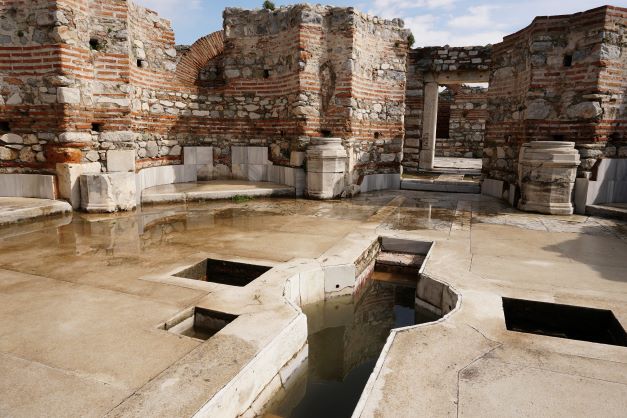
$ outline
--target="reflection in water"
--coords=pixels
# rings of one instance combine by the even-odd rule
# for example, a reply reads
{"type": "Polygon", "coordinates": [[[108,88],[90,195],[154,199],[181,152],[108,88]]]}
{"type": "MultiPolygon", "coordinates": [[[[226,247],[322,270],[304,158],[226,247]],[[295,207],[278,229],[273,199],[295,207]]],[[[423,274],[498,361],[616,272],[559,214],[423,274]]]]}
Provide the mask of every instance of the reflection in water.
{"type": "Polygon", "coordinates": [[[336,417],[350,417],[355,407],[389,335],[391,329],[437,320],[432,314],[415,312],[415,287],[405,286],[389,282],[370,279],[356,294],[302,307],[307,316],[309,331],[309,358],[301,378],[289,388],[287,394],[280,394],[285,397],[269,409],[273,412],[267,416],[275,416],[296,418],[319,417],[331,418],[336,417]]]}

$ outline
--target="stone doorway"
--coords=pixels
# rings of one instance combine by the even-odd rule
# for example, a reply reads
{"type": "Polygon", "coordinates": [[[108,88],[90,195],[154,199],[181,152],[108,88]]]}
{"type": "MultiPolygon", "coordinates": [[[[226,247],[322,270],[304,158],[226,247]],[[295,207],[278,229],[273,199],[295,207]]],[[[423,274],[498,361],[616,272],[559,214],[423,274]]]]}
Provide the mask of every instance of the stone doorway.
{"type": "Polygon", "coordinates": [[[471,174],[480,175],[482,167],[482,158],[487,117],[487,97],[488,83],[483,82],[475,83],[453,83],[441,84],[437,82],[427,82],[425,86],[425,100],[424,104],[422,146],[420,161],[420,172],[427,172],[457,174],[471,174]]]}

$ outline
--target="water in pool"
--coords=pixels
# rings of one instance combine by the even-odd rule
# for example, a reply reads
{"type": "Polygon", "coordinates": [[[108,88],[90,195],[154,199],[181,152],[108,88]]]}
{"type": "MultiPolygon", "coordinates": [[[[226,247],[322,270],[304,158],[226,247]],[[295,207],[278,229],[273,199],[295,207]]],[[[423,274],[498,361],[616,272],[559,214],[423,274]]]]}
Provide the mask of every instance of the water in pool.
{"type": "Polygon", "coordinates": [[[435,315],[415,310],[415,287],[403,285],[388,281],[376,280],[376,273],[356,294],[302,307],[308,319],[309,335],[309,358],[286,392],[282,392],[266,417],[299,418],[319,417],[332,418],[350,417],[372,372],[391,329],[436,320],[435,315]]]}

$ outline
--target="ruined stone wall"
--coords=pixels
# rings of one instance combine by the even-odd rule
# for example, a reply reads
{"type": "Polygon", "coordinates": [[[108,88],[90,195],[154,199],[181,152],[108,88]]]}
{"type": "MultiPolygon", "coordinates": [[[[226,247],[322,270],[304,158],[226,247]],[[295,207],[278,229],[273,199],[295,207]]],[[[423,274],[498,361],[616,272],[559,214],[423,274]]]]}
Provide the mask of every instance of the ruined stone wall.
{"type": "Polygon", "coordinates": [[[219,109],[211,113],[212,122],[208,127],[208,135],[227,144],[270,146],[270,159],[276,164],[289,165],[291,151],[304,151],[310,137],[339,136],[355,151],[357,163],[353,168],[359,174],[375,172],[398,172],[403,131],[405,64],[408,32],[402,28],[402,22],[381,20],[361,14],[352,9],[323,6],[296,5],[274,11],[225,9],[225,39],[224,52],[220,58],[224,69],[218,70],[214,61],[206,70],[207,75],[223,73],[223,86],[218,89],[222,102],[216,97],[219,109]]]}
{"type": "Polygon", "coordinates": [[[443,157],[474,158],[482,158],[483,154],[485,127],[488,114],[487,107],[487,89],[482,87],[474,87],[463,85],[447,86],[451,94],[450,101],[442,100],[444,92],[440,93],[440,103],[448,106],[439,106],[438,119],[440,116],[440,112],[448,110],[447,131],[447,137],[438,136],[436,143],[436,156],[443,157]]]}
{"type": "Polygon", "coordinates": [[[57,100],[57,88],[61,83],[61,61],[62,49],[56,44],[61,28],[54,25],[54,21],[64,21],[64,16],[48,0],[36,0],[29,2],[13,0],[2,0],[0,4],[0,136],[0,171],[6,172],[33,171],[45,170],[47,166],[46,150],[55,139],[59,123],[58,114],[61,106],[57,100]]]}
{"type": "Polygon", "coordinates": [[[406,172],[414,172],[418,171],[423,132],[422,128],[425,96],[424,92],[425,82],[436,82],[440,85],[446,85],[467,82],[487,82],[487,74],[492,61],[492,46],[470,46],[468,47],[430,47],[414,49],[409,52],[408,57],[407,87],[406,92],[405,139],[403,154],[403,166],[406,172]]]}
{"type": "Polygon", "coordinates": [[[375,173],[399,173],[402,156],[402,147],[404,135],[405,100],[407,61],[407,39],[410,33],[403,29],[403,22],[398,20],[388,21],[361,14],[354,14],[355,33],[353,54],[346,66],[353,69],[349,105],[351,133],[356,165],[352,168],[359,175],[375,173]]]}
{"type": "Polygon", "coordinates": [[[15,32],[18,39],[11,39],[6,50],[7,66],[2,68],[2,90],[13,90],[11,99],[0,104],[0,120],[9,120],[11,132],[20,136],[22,142],[32,143],[31,152],[20,151],[31,163],[18,156],[4,154],[0,169],[4,171],[54,171],[56,162],[104,162],[106,149],[137,146],[136,138],[128,133],[134,128],[131,95],[135,92],[131,83],[149,77],[137,76],[137,71],[150,71],[156,83],[172,77],[163,74],[173,70],[172,55],[174,37],[167,21],[157,17],[155,13],[122,0],[91,1],[59,0],[35,3],[41,7],[32,7],[32,2],[4,2],[3,21],[8,30],[15,32]],[[146,40],[138,43],[137,37],[146,40]]]}
{"type": "Polygon", "coordinates": [[[403,131],[404,74],[408,32],[402,29],[402,22],[375,19],[349,9],[304,5],[282,8],[275,11],[226,9],[224,31],[204,37],[190,47],[176,48],[170,24],[151,11],[124,0],[40,0],[28,3],[7,0],[0,2],[3,13],[0,42],[2,89],[0,103],[0,128],[20,136],[3,137],[0,171],[54,171],[57,162],[100,162],[106,170],[106,151],[113,149],[135,149],[139,167],[181,163],[181,148],[187,145],[213,145],[216,163],[228,171],[231,145],[269,146],[274,164],[289,165],[291,151],[304,149],[312,136],[340,135],[355,151],[361,163],[358,172],[397,171],[403,131]]]}
{"type": "MultiPolygon", "coordinates": [[[[625,47],[625,9],[604,7],[573,15],[536,18],[530,26],[515,34],[506,37],[502,43],[494,46],[489,95],[489,118],[484,159],[484,171],[491,178],[515,182],[520,145],[526,142],[540,140],[556,140],[575,141],[582,157],[580,175],[590,171],[603,154],[610,139],[618,140],[624,137],[624,69],[627,56],[621,52],[625,47]]],[[[614,155],[614,148],[609,148],[608,155],[614,155]]]]}
{"type": "MultiPolygon", "coordinates": [[[[611,158],[627,158],[627,91],[625,84],[627,77],[627,9],[613,7],[607,9],[603,34],[603,41],[599,55],[601,60],[601,65],[598,90],[600,94],[598,98],[603,111],[603,116],[598,125],[596,131],[597,138],[608,140],[603,149],[603,156],[611,158]]],[[[594,157],[601,150],[584,151],[583,146],[578,149],[583,157],[594,157]]]]}

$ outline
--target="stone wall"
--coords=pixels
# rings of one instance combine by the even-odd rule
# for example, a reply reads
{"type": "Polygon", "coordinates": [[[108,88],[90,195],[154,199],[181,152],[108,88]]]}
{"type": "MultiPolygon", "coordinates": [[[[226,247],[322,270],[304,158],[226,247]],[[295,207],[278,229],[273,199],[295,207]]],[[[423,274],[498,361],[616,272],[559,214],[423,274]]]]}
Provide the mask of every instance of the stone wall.
{"type": "Polygon", "coordinates": [[[602,7],[573,15],[536,18],[530,26],[505,38],[503,42],[494,46],[489,91],[489,113],[484,160],[484,172],[488,177],[515,183],[520,146],[525,142],[541,140],[575,141],[582,157],[579,176],[589,174],[601,156],[613,157],[619,154],[625,137],[626,117],[624,80],[626,75],[625,32],[627,10],[613,7],[602,7]]]}
{"type": "Polygon", "coordinates": [[[176,47],[170,23],[149,10],[124,0],[39,0],[28,4],[18,1],[0,1],[3,17],[0,27],[0,130],[14,135],[3,137],[0,153],[0,171],[54,172],[56,163],[100,162],[106,171],[106,151],[113,149],[135,149],[139,167],[182,163],[181,148],[190,145],[213,146],[217,170],[227,176],[231,166],[230,147],[234,145],[268,146],[272,163],[289,166],[291,151],[303,151],[310,137],[341,136],[354,154],[355,182],[364,174],[399,172],[403,133],[406,56],[408,33],[400,20],[388,21],[364,15],[351,8],[300,5],[281,8],[275,11],[230,9],[224,11],[224,31],[205,36],[189,47],[176,47]]]}
{"type": "Polygon", "coordinates": [[[62,49],[58,46],[53,46],[61,36],[63,26],[56,26],[54,22],[67,20],[62,12],[50,9],[49,1],[41,0],[22,2],[5,0],[0,2],[0,136],[0,170],[7,172],[32,172],[45,171],[47,158],[47,150],[56,138],[59,122],[58,117],[61,105],[57,99],[58,89],[63,83],[60,72],[62,49]]]}
{"type": "Polygon", "coordinates": [[[447,123],[445,136],[439,134],[443,126],[438,125],[438,136],[436,142],[436,156],[441,157],[476,158],[482,158],[483,154],[484,140],[487,115],[487,88],[462,85],[449,85],[446,90],[440,93],[440,104],[438,114],[438,122],[440,122],[440,116],[443,115],[443,123],[447,123]]]}

